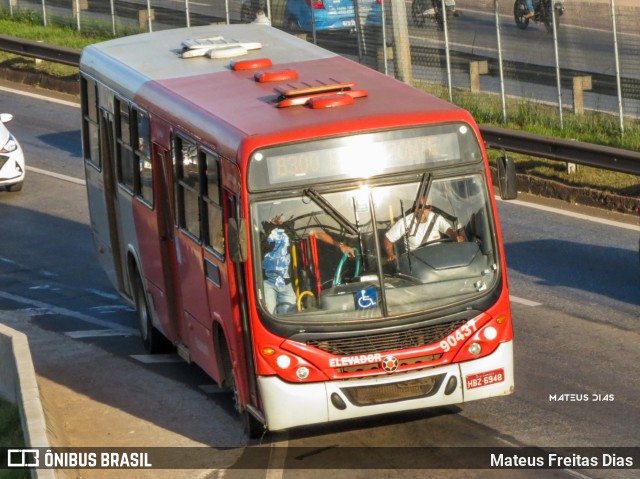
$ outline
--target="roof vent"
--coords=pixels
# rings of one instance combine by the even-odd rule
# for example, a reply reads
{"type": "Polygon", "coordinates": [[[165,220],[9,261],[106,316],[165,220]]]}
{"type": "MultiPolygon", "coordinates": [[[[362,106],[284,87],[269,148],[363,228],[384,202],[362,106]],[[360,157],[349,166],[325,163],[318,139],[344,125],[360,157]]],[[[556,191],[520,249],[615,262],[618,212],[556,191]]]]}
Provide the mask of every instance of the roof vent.
{"type": "Polygon", "coordinates": [[[337,94],[319,95],[309,99],[306,103],[314,109],[323,109],[351,105],[354,103],[354,99],[352,96],[341,93],[337,94]]]}
{"type": "Polygon", "coordinates": [[[280,81],[287,81],[294,80],[298,79],[298,74],[296,70],[286,69],[288,70],[274,71],[258,72],[254,75],[255,81],[262,83],[280,81]]]}
{"type": "Polygon", "coordinates": [[[189,58],[206,56],[213,59],[226,58],[245,55],[248,51],[262,48],[261,43],[255,42],[242,42],[235,40],[228,40],[221,36],[215,36],[211,37],[198,39],[189,39],[182,41],[181,58],[189,58]]]}
{"type": "Polygon", "coordinates": [[[263,68],[268,68],[272,66],[272,61],[268,58],[259,58],[257,59],[241,60],[233,61],[231,64],[231,69],[235,71],[245,70],[249,70],[263,68]]]}
{"type": "Polygon", "coordinates": [[[288,97],[313,94],[322,93],[339,92],[351,89],[357,83],[353,82],[338,82],[332,78],[327,82],[321,81],[317,81],[316,84],[303,83],[296,85],[289,85],[278,87],[276,87],[276,91],[284,97],[288,97]]]}
{"type": "Polygon", "coordinates": [[[280,108],[307,105],[315,109],[322,108],[328,108],[353,104],[354,99],[368,96],[367,90],[356,90],[351,88],[357,84],[354,82],[341,82],[327,83],[319,82],[315,85],[305,84],[301,86],[289,85],[275,88],[281,96],[277,105],[280,108]]]}

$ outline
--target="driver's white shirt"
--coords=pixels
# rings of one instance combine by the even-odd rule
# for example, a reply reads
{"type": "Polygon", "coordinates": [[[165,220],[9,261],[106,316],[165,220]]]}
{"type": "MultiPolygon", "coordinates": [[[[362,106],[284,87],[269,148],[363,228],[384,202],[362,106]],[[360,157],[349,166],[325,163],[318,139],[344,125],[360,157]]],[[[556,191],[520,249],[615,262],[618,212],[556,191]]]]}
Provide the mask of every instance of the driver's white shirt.
{"type": "MultiPolygon", "coordinates": [[[[426,222],[419,224],[415,235],[409,236],[408,241],[410,250],[413,250],[419,247],[422,243],[436,240],[440,238],[442,233],[444,235],[451,226],[442,216],[431,211],[428,216],[426,222]],[[434,215],[436,218],[428,239],[423,238],[426,234],[429,225],[433,220],[434,215]]],[[[405,221],[401,217],[385,234],[387,238],[393,243],[405,235],[405,221]]],[[[410,229],[413,217],[413,213],[406,216],[406,225],[410,229]]]]}

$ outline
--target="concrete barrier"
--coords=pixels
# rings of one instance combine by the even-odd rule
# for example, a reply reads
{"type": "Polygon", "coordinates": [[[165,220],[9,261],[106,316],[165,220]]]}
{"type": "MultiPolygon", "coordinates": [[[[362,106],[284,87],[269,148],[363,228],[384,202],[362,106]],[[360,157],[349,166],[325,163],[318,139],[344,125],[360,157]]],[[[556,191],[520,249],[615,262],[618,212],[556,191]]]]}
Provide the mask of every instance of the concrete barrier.
{"type": "MultiPolygon", "coordinates": [[[[0,377],[0,397],[18,406],[20,413],[26,447],[38,447],[49,448],[50,444],[46,433],[47,429],[35,373],[28,342],[26,335],[0,323],[0,377]]],[[[35,479],[55,479],[56,475],[53,469],[31,469],[31,476],[35,479]]]]}

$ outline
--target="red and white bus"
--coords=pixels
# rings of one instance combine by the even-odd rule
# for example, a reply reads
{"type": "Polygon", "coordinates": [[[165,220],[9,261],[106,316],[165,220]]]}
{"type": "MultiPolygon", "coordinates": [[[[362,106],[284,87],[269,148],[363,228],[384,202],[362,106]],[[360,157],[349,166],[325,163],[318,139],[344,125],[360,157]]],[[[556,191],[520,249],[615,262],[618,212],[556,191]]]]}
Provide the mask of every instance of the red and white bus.
{"type": "MultiPolygon", "coordinates": [[[[168,30],[117,39],[86,47],[81,58],[83,148],[92,230],[100,262],[117,291],[137,308],[142,338],[150,353],[172,344],[185,360],[196,363],[220,385],[230,388],[250,436],[299,426],[450,404],[509,394],[513,391],[512,329],[505,260],[486,152],[477,125],[468,112],[347,59],[266,25],[231,25],[168,30]],[[389,229],[404,230],[392,241],[389,229]]],[[[508,162],[498,173],[510,196],[514,172],[508,162]]]]}

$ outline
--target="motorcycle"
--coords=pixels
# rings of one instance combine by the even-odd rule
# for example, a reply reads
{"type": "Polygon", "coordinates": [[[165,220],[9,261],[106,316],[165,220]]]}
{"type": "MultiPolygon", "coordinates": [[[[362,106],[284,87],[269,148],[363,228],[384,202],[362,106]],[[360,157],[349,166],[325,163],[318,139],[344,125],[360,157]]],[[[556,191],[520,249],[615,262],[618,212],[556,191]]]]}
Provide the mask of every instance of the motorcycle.
{"type": "Polygon", "coordinates": [[[456,9],[455,0],[444,0],[444,13],[443,10],[443,4],[442,0],[413,0],[411,11],[413,20],[415,25],[420,27],[425,25],[428,19],[434,19],[442,30],[444,27],[445,18],[446,16],[447,25],[450,27],[452,18],[459,15],[459,11],[456,9]]]}
{"type": "Polygon", "coordinates": [[[534,16],[531,18],[526,17],[528,11],[525,0],[515,0],[514,5],[514,17],[517,27],[521,29],[526,29],[531,19],[537,23],[542,22],[549,33],[553,33],[553,28],[554,16],[556,31],[559,27],[561,17],[565,11],[564,0],[534,0],[534,16]]]}

